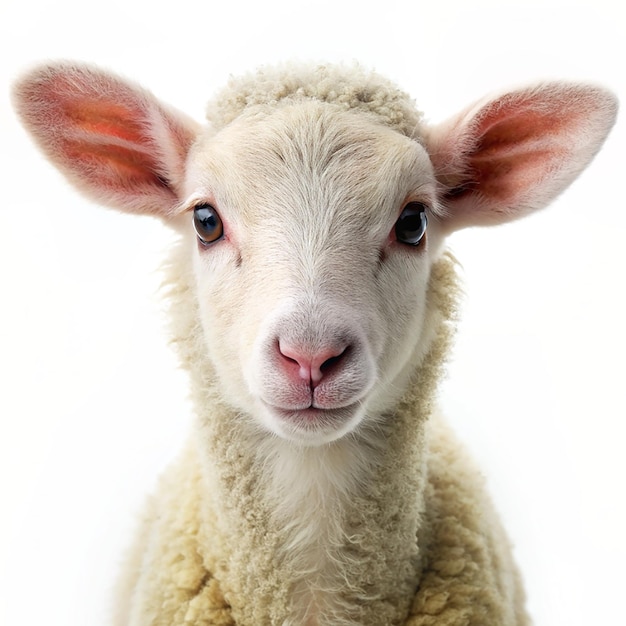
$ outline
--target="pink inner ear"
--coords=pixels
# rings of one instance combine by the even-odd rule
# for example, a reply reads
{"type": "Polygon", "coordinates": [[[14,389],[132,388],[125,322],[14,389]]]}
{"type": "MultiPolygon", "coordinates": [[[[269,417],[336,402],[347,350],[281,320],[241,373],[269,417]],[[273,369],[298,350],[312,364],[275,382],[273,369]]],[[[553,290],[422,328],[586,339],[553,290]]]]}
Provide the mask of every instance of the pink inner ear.
{"type": "Polygon", "coordinates": [[[136,122],[132,112],[122,106],[96,101],[84,100],[80,102],[64,103],[63,109],[68,119],[72,120],[77,127],[89,133],[105,136],[115,137],[135,143],[141,143],[145,141],[145,137],[142,132],[141,125],[136,122]]]}
{"type": "Polygon", "coordinates": [[[562,143],[563,137],[567,136],[568,126],[577,123],[577,116],[567,115],[564,110],[562,118],[531,108],[521,112],[518,107],[500,103],[494,111],[490,111],[480,120],[481,138],[476,150],[471,154],[468,161],[476,182],[481,194],[495,201],[508,204],[516,201],[519,196],[527,192],[530,186],[539,182],[557,166],[560,160],[567,157],[568,151],[562,143]]]}
{"type": "Polygon", "coordinates": [[[555,82],[540,84],[485,101],[433,129],[426,138],[437,177],[444,189],[445,224],[450,231],[468,226],[497,224],[516,219],[545,206],[567,187],[591,160],[603,142],[614,121],[617,108],[615,98],[605,90],[592,86],[555,82]]]}
{"type": "Polygon", "coordinates": [[[76,141],[66,141],[62,147],[66,160],[82,161],[82,168],[88,172],[92,181],[112,187],[125,186],[129,188],[143,185],[168,187],[167,181],[152,171],[152,163],[148,163],[148,168],[146,162],[138,152],[118,146],[106,145],[99,146],[91,143],[76,141]]]}
{"type": "Polygon", "coordinates": [[[141,111],[134,111],[119,105],[92,100],[83,100],[78,102],[64,103],[62,108],[71,129],[67,134],[62,144],[62,148],[67,158],[77,162],[83,161],[85,165],[90,164],[90,175],[96,177],[100,183],[111,185],[125,183],[130,186],[143,185],[167,186],[166,181],[157,174],[158,163],[151,155],[151,142],[144,129],[138,121],[140,115],[146,115],[141,111]]]}
{"type": "Polygon", "coordinates": [[[143,101],[125,85],[105,76],[89,77],[88,81],[80,74],[66,75],[62,73],[48,78],[46,82],[38,84],[37,100],[48,103],[47,111],[51,118],[50,135],[62,160],[79,176],[88,178],[91,182],[115,192],[136,192],[141,189],[168,188],[168,182],[160,173],[158,150],[151,137],[148,126],[149,111],[143,101]]]}
{"type": "Polygon", "coordinates": [[[185,170],[186,155],[197,135],[199,126],[188,117],[162,104],[149,92],[118,77],[87,66],[62,63],[44,66],[30,73],[16,84],[14,92],[15,104],[25,124],[50,160],[65,174],[72,183],[89,196],[124,211],[169,216],[177,206],[185,170]]]}

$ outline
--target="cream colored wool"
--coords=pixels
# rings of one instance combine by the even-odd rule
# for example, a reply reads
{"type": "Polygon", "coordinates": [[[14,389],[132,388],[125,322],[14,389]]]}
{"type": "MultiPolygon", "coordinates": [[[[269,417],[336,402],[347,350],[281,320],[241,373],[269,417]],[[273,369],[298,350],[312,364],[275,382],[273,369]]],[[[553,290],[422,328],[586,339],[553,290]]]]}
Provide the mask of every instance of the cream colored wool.
{"type": "MultiPolygon", "coordinates": [[[[527,623],[523,595],[507,543],[477,473],[439,417],[431,418],[435,393],[449,343],[458,292],[453,260],[444,255],[432,272],[428,296],[432,326],[439,329],[404,398],[370,441],[379,460],[376,470],[350,497],[351,506],[341,514],[342,542],[330,557],[341,563],[336,594],[343,598],[345,613],[329,623],[380,626],[403,624],[410,626],[521,626],[527,623]]],[[[291,598],[298,592],[302,574],[291,570],[294,560],[281,558],[291,534],[273,514],[265,489],[266,450],[239,427],[237,415],[224,402],[205,348],[187,254],[183,247],[171,262],[170,295],[174,337],[183,364],[190,374],[198,421],[190,442],[178,462],[166,473],[139,535],[143,538],[132,556],[122,594],[133,592],[122,605],[119,624],[134,626],[287,626],[291,598]]],[[[236,79],[208,107],[208,119],[217,131],[250,107],[261,110],[309,99],[321,100],[343,108],[364,111],[406,135],[418,138],[421,118],[408,96],[380,77],[354,68],[294,68],[290,66],[236,79]]],[[[352,447],[365,445],[349,436],[322,448],[302,449],[299,453],[321,457],[317,462],[342,463],[352,447]]],[[[311,494],[311,515],[319,514],[318,494],[311,494]]],[[[314,585],[315,572],[310,572],[305,584],[314,585]]]]}
{"type": "Polygon", "coordinates": [[[286,64],[282,66],[263,68],[256,72],[239,77],[232,77],[230,83],[207,105],[207,119],[217,129],[223,128],[239,116],[244,110],[265,105],[269,107],[312,99],[334,105],[346,110],[353,110],[375,115],[377,120],[412,138],[418,135],[423,116],[415,107],[413,100],[386,78],[356,65],[332,65],[286,64]]]}
{"type": "MultiPolygon", "coordinates": [[[[343,589],[353,622],[365,626],[403,624],[410,626],[520,626],[528,623],[523,606],[523,595],[506,540],[483,489],[482,480],[438,415],[432,417],[434,397],[452,332],[458,288],[453,260],[445,254],[433,270],[428,295],[440,328],[424,363],[416,370],[413,383],[396,410],[378,451],[381,461],[378,471],[353,498],[343,543],[336,551],[351,556],[343,589]]],[[[190,442],[176,464],[165,475],[139,535],[144,538],[130,565],[131,578],[123,579],[124,590],[133,590],[131,619],[122,618],[120,624],[163,626],[258,626],[283,624],[295,581],[275,558],[288,534],[273,521],[258,483],[264,458],[250,456],[250,446],[236,426],[237,416],[223,403],[197,327],[198,314],[183,255],[172,263],[170,300],[175,337],[182,363],[190,371],[198,420],[190,442]]],[[[316,453],[332,455],[351,443],[341,440],[316,453]]]]}
{"type": "MultiPolygon", "coordinates": [[[[16,87],[16,106],[46,154],[84,192],[124,211],[158,215],[183,235],[171,258],[168,281],[173,336],[183,367],[189,371],[196,420],[190,440],[179,460],[167,471],[149,505],[121,581],[117,626],[522,626],[528,624],[520,582],[507,541],[478,474],[435,409],[435,397],[454,326],[458,290],[454,259],[439,248],[446,234],[463,226],[506,222],[547,205],[591,161],[615,119],[616,100],[601,88],[551,82],[489,98],[439,126],[424,125],[410,98],[385,79],[356,67],[281,67],[234,80],[209,106],[207,131],[157,101],[148,91],[91,68],[59,63],[34,72],[16,87]],[[310,308],[291,308],[288,329],[320,358],[350,375],[335,386],[343,390],[358,384],[361,395],[335,395],[336,404],[314,405],[307,394],[308,408],[350,410],[359,418],[342,431],[344,417],[332,422],[333,437],[322,439],[323,419],[314,418],[315,439],[284,436],[278,418],[252,414],[263,404],[300,413],[300,399],[275,404],[262,393],[279,393],[294,383],[271,358],[295,362],[281,343],[288,335],[258,330],[292,292],[294,287],[310,308]],[[213,278],[206,241],[196,250],[190,214],[218,203],[203,179],[223,145],[229,157],[218,162],[221,183],[235,199],[231,218],[260,233],[245,250],[237,247],[237,235],[249,235],[241,225],[210,250],[228,257],[230,271],[213,278]],[[393,222],[410,204],[429,208],[428,245],[395,255],[393,246],[405,246],[393,222]],[[371,364],[357,318],[369,306],[387,351],[404,350],[398,370],[381,347],[377,373],[356,380],[371,364]],[[328,356],[329,336],[347,329],[326,327],[346,299],[353,341],[328,356]],[[298,278],[315,276],[319,292],[276,277],[296,260],[310,265],[298,278]],[[276,374],[248,405],[237,397],[251,386],[241,371],[276,374]],[[268,316],[242,329],[237,322],[251,311],[268,316]],[[229,282],[240,266],[254,269],[233,287],[229,282]],[[264,340],[265,353],[248,337],[241,344],[237,332],[264,340]],[[338,289],[330,300],[316,300],[329,286],[338,289]],[[420,172],[419,183],[398,182],[399,172],[409,178],[420,172]],[[370,383],[384,411],[369,403],[370,383]],[[419,295],[405,298],[409,285],[419,285],[419,295]],[[368,152],[368,142],[394,149],[368,152]],[[240,359],[240,346],[257,358],[240,359]],[[355,278],[364,259],[369,272],[355,278]],[[383,235],[367,239],[369,227],[383,235]],[[397,261],[390,272],[387,255],[397,261]],[[344,274],[335,285],[331,273],[344,274]],[[318,214],[309,209],[330,205],[318,214]]],[[[308,395],[314,386],[311,361],[308,378],[295,374],[308,395]]]]}

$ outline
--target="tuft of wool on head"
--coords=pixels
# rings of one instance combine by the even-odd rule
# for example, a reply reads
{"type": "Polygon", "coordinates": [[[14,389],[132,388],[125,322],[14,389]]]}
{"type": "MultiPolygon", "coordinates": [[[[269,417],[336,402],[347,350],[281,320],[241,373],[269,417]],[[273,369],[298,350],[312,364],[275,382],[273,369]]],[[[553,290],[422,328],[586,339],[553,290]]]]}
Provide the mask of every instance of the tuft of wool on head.
{"type": "Polygon", "coordinates": [[[339,106],[345,110],[354,109],[375,115],[380,122],[410,137],[419,138],[423,115],[416,108],[413,99],[388,79],[357,64],[350,65],[346,64],[332,65],[283,64],[278,66],[266,67],[239,77],[231,77],[228,85],[211,100],[207,107],[207,119],[217,131],[227,125],[249,108],[269,106],[274,107],[280,103],[291,103],[306,100],[315,100],[339,106]]]}

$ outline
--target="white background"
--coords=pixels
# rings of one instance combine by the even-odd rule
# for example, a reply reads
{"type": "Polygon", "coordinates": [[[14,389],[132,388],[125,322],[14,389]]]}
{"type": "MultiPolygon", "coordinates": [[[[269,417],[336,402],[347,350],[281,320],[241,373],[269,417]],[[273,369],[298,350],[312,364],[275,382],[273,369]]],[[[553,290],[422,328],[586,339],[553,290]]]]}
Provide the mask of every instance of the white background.
{"type": "MultiPolygon", "coordinates": [[[[178,372],[162,328],[156,270],[170,237],[158,223],[90,206],[40,157],[14,118],[7,93],[12,79],[34,62],[62,57],[94,62],[141,81],[159,96],[201,120],[206,99],[233,74],[283,59],[358,60],[397,80],[432,120],[439,120],[495,88],[542,78],[572,78],[604,83],[625,99],[626,17],[616,0],[428,1],[318,2],[175,2],[2,0],[0,7],[0,147],[3,197],[0,210],[0,625],[105,626],[118,563],[146,493],[183,440],[189,424],[185,377],[178,372]]],[[[626,582],[625,426],[626,416],[626,307],[624,289],[626,264],[625,127],[623,118],[590,168],[549,210],[510,226],[455,234],[450,244],[463,264],[468,297],[443,402],[453,422],[481,464],[514,543],[528,589],[529,607],[538,626],[624,624],[623,595],[626,582]]]]}

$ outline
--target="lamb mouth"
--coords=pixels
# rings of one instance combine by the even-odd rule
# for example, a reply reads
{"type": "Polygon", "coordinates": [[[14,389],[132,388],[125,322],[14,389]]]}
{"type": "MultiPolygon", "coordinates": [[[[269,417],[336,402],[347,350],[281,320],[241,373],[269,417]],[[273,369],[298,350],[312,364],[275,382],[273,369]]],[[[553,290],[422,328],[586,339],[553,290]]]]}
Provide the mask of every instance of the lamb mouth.
{"type": "Polygon", "coordinates": [[[359,402],[355,402],[343,407],[325,409],[312,406],[301,409],[287,409],[268,404],[266,406],[274,415],[291,426],[301,429],[306,430],[316,431],[320,429],[335,429],[343,425],[354,418],[360,404],[359,402]]]}

